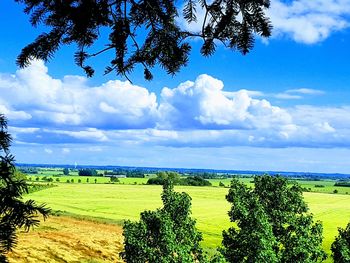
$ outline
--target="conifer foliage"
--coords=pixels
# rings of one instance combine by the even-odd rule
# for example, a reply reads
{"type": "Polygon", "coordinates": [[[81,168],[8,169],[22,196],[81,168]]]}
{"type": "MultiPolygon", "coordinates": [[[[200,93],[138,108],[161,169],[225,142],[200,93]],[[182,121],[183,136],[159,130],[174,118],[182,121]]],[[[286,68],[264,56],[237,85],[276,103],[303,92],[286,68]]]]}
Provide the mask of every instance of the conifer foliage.
{"type": "Polygon", "coordinates": [[[32,200],[23,201],[21,198],[23,194],[28,192],[28,187],[24,179],[16,177],[15,173],[14,158],[10,153],[9,149],[11,142],[11,137],[7,130],[7,122],[4,116],[0,114],[0,262],[7,262],[6,255],[14,246],[17,240],[16,230],[19,228],[23,228],[28,231],[32,227],[39,225],[38,215],[42,215],[45,219],[49,214],[50,210],[43,205],[38,205],[32,200]]]}
{"type": "Polygon", "coordinates": [[[30,21],[33,26],[43,24],[48,27],[48,32],[43,32],[30,44],[23,49],[17,60],[18,65],[22,67],[27,66],[34,57],[46,61],[52,58],[57,50],[65,45],[76,44],[75,62],[78,66],[82,67],[88,76],[94,75],[94,69],[85,63],[88,59],[110,51],[106,57],[110,58],[109,62],[105,69],[105,73],[114,72],[125,77],[138,65],[143,66],[145,79],[149,80],[153,77],[150,69],[157,65],[164,69],[168,74],[174,74],[187,64],[191,47],[189,38],[198,38],[202,40],[202,45],[200,51],[203,56],[209,56],[213,54],[219,42],[232,50],[236,50],[244,54],[248,53],[254,45],[254,36],[259,35],[265,37],[269,37],[271,33],[271,23],[264,13],[270,5],[270,0],[186,0],[182,1],[168,0],[63,0],[56,1],[14,0],[25,5],[25,13],[30,14],[30,21]],[[185,23],[199,23],[199,26],[184,26],[185,23]],[[198,16],[203,13],[203,17],[198,16]]]}

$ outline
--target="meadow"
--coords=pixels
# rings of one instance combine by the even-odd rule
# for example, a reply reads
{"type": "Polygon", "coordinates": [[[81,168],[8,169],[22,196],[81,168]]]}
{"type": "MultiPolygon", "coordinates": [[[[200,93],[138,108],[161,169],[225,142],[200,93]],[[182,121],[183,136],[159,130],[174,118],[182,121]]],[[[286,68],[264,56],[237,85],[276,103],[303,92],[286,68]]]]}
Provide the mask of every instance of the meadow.
{"type": "MultiPolygon", "coordinates": [[[[31,198],[41,203],[45,203],[54,210],[66,215],[83,218],[92,218],[106,222],[115,223],[121,225],[124,220],[138,220],[140,213],[145,210],[153,210],[161,206],[160,194],[162,190],[161,186],[147,185],[138,185],[143,183],[145,178],[124,178],[133,180],[132,184],[74,183],[58,183],[56,187],[50,188],[29,194],[26,198],[31,198]],[[137,185],[133,185],[135,181],[137,185]]],[[[227,229],[231,224],[227,215],[230,206],[225,199],[228,189],[223,187],[200,187],[178,186],[174,190],[187,192],[192,198],[192,212],[193,216],[197,221],[197,227],[203,234],[203,246],[210,251],[216,248],[221,243],[221,234],[223,229],[227,229]]],[[[339,227],[344,227],[348,222],[350,218],[350,195],[342,194],[329,194],[332,189],[332,184],[328,184],[327,193],[321,193],[307,192],[303,194],[315,219],[322,221],[324,228],[324,247],[330,254],[330,246],[333,241],[339,227]]],[[[315,182],[304,182],[304,185],[312,186],[315,182]]],[[[249,185],[250,182],[247,177],[246,181],[249,185]]]]}

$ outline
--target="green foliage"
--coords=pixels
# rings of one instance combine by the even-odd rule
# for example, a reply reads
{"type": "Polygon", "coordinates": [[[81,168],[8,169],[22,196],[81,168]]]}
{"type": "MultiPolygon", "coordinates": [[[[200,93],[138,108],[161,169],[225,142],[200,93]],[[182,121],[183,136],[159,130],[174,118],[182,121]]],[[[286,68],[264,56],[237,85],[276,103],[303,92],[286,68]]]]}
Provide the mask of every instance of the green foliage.
{"type": "Polygon", "coordinates": [[[167,180],[163,187],[162,199],[163,203],[163,207],[154,211],[145,211],[141,213],[141,217],[139,222],[126,221],[124,225],[124,247],[125,251],[121,253],[122,258],[127,262],[179,263],[196,262],[205,262],[205,258],[200,243],[202,237],[201,233],[197,231],[194,220],[190,217],[191,197],[185,193],[174,192],[172,182],[167,180]]]}
{"type": "Polygon", "coordinates": [[[25,5],[25,12],[30,15],[30,23],[36,27],[40,24],[44,24],[49,32],[40,34],[35,41],[24,48],[17,59],[17,64],[22,67],[27,66],[32,58],[37,58],[46,61],[52,58],[61,46],[76,44],[75,63],[85,71],[88,76],[92,76],[94,72],[93,68],[86,64],[86,60],[108,51],[113,56],[105,70],[106,74],[113,71],[125,76],[133,70],[136,65],[144,67],[144,78],[150,81],[153,77],[150,69],[157,65],[164,69],[169,74],[174,74],[187,64],[191,48],[189,40],[193,38],[200,38],[203,42],[200,52],[204,56],[211,56],[215,51],[217,42],[221,42],[230,49],[245,54],[252,49],[255,35],[270,37],[271,27],[269,20],[265,15],[265,11],[270,5],[270,0],[228,0],[224,1],[220,0],[207,1],[187,0],[177,2],[173,0],[159,0],[149,1],[137,0],[111,1],[107,0],[91,1],[54,1],[14,0],[25,5]],[[201,30],[197,31],[187,31],[176,21],[181,18],[185,24],[196,21],[197,9],[203,9],[204,15],[201,30]],[[100,50],[96,51],[96,44],[93,49],[95,53],[88,52],[95,42],[106,43],[100,50]],[[101,34],[101,28],[108,28],[109,36],[100,40],[106,34],[101,34]],[[183,11],[178,9],[184,5],[183,11]]]}
{"type": "Polygon", "coordinates": [[[110,182],[114,183],[119,182],[121,181],[116,177],[112,176],[111,178],[110,176],[110,182]]]}
{"type": "Polygon", "coordinates": [[[348,187],[350,187],[350,182],[346,181],[339,181],[341,182],[337,182],[333,185],[335,186],[348,187]]]}
{"type": "Polygon", "coordinates": [[[188,177],[181,180],[180,183],[181,185],[198,186],[211,186],[212,184],[208,181],[200,177],[196,176],[192,177],[188,177]]]}
{"type": "Polygon", "coordinates": [[[192,176],[184,178],[181,178],[179,174],[175,172],[169,171],[165,172],[163,171],[157,173],[157,177],[148,179],[147,184],[162,185],[164,185],[166,181],[170,180],[176,185],[180,185],[199,186],[211,186],[211,183],[201,177],[197,176],[192,176]]]}
{"type": "Polygon", "coordinates": [[[335,188],[333,191],[334,194],[337,194],[338,192],[337,188],[336,190],[335,188]]]}
{"type": "Polygon", "coordinates": [[[37,226],[39,222],[37,215],[41,214],[45,219],[51,211],[43,205],[38,205],[32,200],[28,200],[24,202],[21,198],[23,194],[28,193],[28,185],[27,185],[24,177],[16,177],[16,170],[14,164],[14,158],[10,153],[9,149],[11,142],[11,137],[7,130],[7,123],[5,117],[0,114],[0,262],[7,262],[6,253],[13,248],[17,241],[17,237],[16,230],[23,227],[27,231],[32,227],[37,226]]]}
{"type": "Polygon", "coordinates": [[[80,169],[78,173],[80,177],[81,176],[97,176],[98,174],[96,170],[94,169],[80,169]]]}
{"type": "Polygon", "coordinates": [[[69,175],[69,169],[68,168],[64,168],[63,171],[64,176],[65,175],[69,175]]]}
{"type": "Polygon", "coordinates": [[[303,199],[301,187],[295,183],[288,185],[287,179],[278,176],[274,177],[270,176],[260,176],[254,178],[255,189],[248,187],[236,179],[233,180],[228,194],[226,198],[232,205],[229,215],[231,221],[236,223],[238,227],[232,227],[228,230],[223,232],[223,238],[221,251],[229,262],[317,262],[325,259],[326,255],[322,248],[322,226],[320,222],[313,223],[313,216],[307,212],[308,208],[303,199]]]}
{"type": "Polygon", "coordinates": [[[333,259],[335,263],[346,263],[350,262],[350,223],[348,223],[345,229],[339,228],[338,231],[339,235],[336,238],[331,247],[332,255],[333,259]]]}

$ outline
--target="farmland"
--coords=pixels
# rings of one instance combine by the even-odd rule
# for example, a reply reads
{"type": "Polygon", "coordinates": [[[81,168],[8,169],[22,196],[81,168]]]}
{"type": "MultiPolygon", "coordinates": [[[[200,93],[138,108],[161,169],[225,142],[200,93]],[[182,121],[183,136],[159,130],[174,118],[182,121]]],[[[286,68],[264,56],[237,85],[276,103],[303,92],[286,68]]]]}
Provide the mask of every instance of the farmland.
{"type": "MultiPolygon", "coordinates": [[[[93,218],[105,222],[113,223],[121,225],[125,219],[138,220],[140,212],[147,209],[153,210],[161,205],[160,195],[161,191],[161,186],[143,185],[147,179],[143,178],[122,178],[118,184],[106,184],[106,182],[90,183],[57,183],[57,187],[50,188],[30,194],[25,198],[31,198],[41,203],[45,203],[54,210],[66,215],[69,215],[75,218],[93,218]]],[[[197,221],[197,227],[203,234],[204,239],[203,244],[205,248],[209,251],[220,245],[222,230],[228,228],[230,224],[227,214],[230,205],[224,200],[228,189],[221,187],[201,187],[177,186],[175,191],[186,191],[192,198],[192,208],[193,216],[197,221]]],[[[329,194],[333,189],[333,184],[329,181],[327,185],[321,189],[326,193],[320,193],[306,192],[304,195],[316,220],[322,221],[324,226],[324,247],[329,254],[330,245],[337,233],[337,227],[344,227],[347,223],[350,217],[350,195],[342,194],[329,194]]],[[[314,182],[301,181],[303,187],[314,186],[314,182]]],[[[212,180],[213,185],[217,185],[219,180],[212,180]]],[[[228,178],[221,181],[228,185],[228,178]]],[[[248,178],[245,178],[246,183],[250,184],[248,178]]],[[[69,177],[76,179],[74,175],[69,177]]],[[[324,185],[328,182],[322,182],[324,185]]],[[[83,182],[85,178],[81,178],[83,182]]]]}

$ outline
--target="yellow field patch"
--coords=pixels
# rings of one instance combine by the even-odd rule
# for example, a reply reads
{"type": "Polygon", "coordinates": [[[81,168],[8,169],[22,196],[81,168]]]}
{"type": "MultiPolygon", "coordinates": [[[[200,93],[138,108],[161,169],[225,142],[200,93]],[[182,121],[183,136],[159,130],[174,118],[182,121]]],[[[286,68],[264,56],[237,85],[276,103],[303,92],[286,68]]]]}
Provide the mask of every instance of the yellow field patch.
{"type": "Polygon", "coordinates": [[[114,225],[82,220],[61,216],[60,217],[52,216],[44,222],[41,222],[40,227],[28,232],[20,232],[17,247],[8,255],[10,263],[59,262],[67,262],[71,263],[75,262],[79,263],[84,262],[94,263],[101,262],[123,262],[118,255],[122,250],[123,244],[122,227],[114,225]]]}

